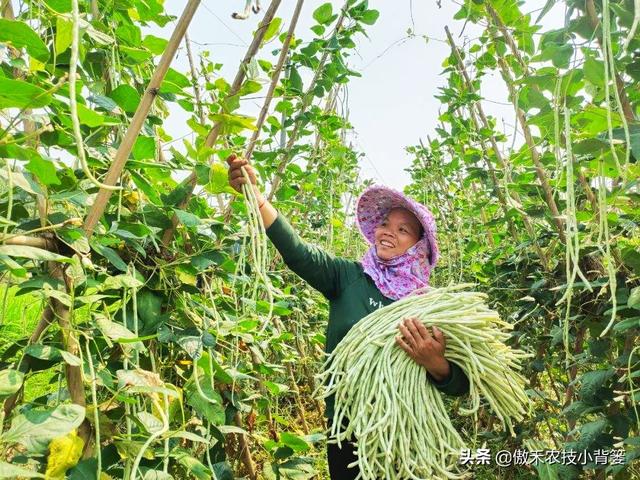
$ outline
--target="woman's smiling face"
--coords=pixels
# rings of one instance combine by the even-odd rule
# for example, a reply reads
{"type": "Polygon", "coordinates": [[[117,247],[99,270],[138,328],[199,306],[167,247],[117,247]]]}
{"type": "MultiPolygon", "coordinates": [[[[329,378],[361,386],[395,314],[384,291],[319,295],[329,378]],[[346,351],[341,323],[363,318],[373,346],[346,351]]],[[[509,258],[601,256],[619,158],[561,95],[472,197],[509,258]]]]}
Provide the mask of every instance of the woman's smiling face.
{"type": "Polygon", "coordinates": [[[420,239],[422,232],[422,227],[413,213],[406,209],[400,207],[391,209],[387,215],[375,230],[375,244],[378,257],[384,260],[388,260],[404,253],[420,239]]]}

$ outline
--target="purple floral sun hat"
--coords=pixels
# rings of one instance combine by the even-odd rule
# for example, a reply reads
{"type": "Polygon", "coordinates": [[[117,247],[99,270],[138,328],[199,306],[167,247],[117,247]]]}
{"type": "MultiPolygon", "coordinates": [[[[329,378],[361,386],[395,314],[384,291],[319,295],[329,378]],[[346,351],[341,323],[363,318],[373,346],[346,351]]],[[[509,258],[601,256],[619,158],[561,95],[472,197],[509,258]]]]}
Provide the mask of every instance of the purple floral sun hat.
{"type": "Polygon", "coordinates": [[[383,295],[391,298],[398,299],[408,295],[414,290],[427,286],[431,271],[438,261],[439,253],[436,238],[436,225],[432,214],[425,206],[406,196],[402,193],[391,188],[379,185],[375,185],[366,189],[358,199],[356,209],[356,221],[361,232],[371,246],[362,259],[364,270],[372,278],[383,295]],[[403,208],[413,213],[423,227],[423,235],[421,239],[404,253],[389,260],[383,260],[377,256],[375,244],[375,230],[389,211],[394,208],[403,208]]]}

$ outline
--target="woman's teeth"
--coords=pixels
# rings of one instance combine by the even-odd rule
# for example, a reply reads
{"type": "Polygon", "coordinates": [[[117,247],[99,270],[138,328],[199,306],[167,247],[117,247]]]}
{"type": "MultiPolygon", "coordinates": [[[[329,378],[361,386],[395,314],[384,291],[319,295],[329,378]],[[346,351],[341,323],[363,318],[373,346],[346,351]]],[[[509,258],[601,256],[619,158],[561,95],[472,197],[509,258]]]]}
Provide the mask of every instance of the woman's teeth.
{"type": "Polygon", "coordinates": [[[386,247],[393,248],[393,244],[392,244],[389,242],[385,241],[381,241],[380,243],[381,245],[386,247]]]}

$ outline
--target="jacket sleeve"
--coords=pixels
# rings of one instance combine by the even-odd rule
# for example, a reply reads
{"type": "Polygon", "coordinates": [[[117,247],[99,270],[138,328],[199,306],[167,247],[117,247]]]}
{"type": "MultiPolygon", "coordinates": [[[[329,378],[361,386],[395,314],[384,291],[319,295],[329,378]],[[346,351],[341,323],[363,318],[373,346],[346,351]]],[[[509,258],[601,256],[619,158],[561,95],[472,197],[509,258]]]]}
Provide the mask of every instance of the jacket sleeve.
{"type": "Polygon", "coordinates": [[[293,229],[290,224],[279,211],[276,220],[265,230],[268,237],[282,256],[285,263],[290,269],[326,297],[330,299],[335,297],[340,290],[340,281],[343,259],[337,258],[318,247],[305,242],[293,229]]]}
{"type": "Polygon", "coordinates": [[[468,378],[460,366],[453,362],[449,361],[451,367],[449,376],[441,381],[437,381],[428,371],[427,374],[428,378],[432,381],[435,387],[440,391],[446,394],[454,396],[461,396],[467,394],[469,391],[469,382],[468,378]]]}

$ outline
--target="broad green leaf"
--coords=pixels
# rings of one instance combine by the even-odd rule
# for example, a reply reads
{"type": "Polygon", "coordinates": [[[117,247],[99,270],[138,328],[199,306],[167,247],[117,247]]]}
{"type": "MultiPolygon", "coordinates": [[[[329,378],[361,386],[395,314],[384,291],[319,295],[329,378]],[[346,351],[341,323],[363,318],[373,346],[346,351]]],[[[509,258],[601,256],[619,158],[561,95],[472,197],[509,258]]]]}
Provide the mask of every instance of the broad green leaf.
{"type": "Polygon", "coordinates": [[[42,249],[36,247],[20,245],[0,245],[0,254],[9,256],[10,257],[27,258],[32,260],[43,261],[54,261],[66,263],[70,263],[71,259],[67,257],[42,249]]]}
{"type": "Polygon", "coordinates": [[[187,211],[178,209],[174,209],[174,213],[175,213],[180,223],[188,227],[194,227],[198,226],[201,222],[199,217],[187,211]]]}
{"type": "Polygon", "coordinates": [[[94,128],[103,125],[105,121],[105,117],[102,115],[92,110],[84,105],[79,103],[78,105],[78,116],[81,123],[88,126],[94,128]]]}
{"type": "Polygon", "coordinates": [[[68,364],[72,366],[79,366],[83,364],[80,358],[73,354],[64,350],[51,346],[39,344],[33,344],[27,346],[25,349],[25,353],[35,358],[46,360],[52,360],[63,359],[68,364]]]}
{"type": "Polygon", "coordinates": [[[199,415],[215,425],[222,425],[225,421],[225,409],[219,392],[211,386],[211,378],[208,374],[204,376],[201,372],[199,375],[199,383],[204,396],[201,396],[193,379],[185,386],[185,391],[186,401],[199,415]]]}
{"type": "Polygon", "coordinates": [[[161,55],[165,50],[168,44],[168,40],[152,35],[147,35],[141,44],[155,55],[161,55]]]}
{"type": "Polygon", "coordinates": [[[57,175],[55,166],[53,162],[45,159],[39,155],[33,155],[26,166],[26,169],[36,176],[40,182],[47,186],[52,185],[60,185],[61,183],[57,175]]]}
{"type": "Polygon", "coordinates": [[[150,51],[145,48],[137,48],[124,46],[120,46],[120,51],[136,63],[143,63],[153,57],[153,55],[150,51]]]}
{"type": "Polygon", "coordinates": [[[137,160],[154,159],[156,152],[156,144],[154,138],[141,135],[139,135],[136,140],[132,152],[133,157],[137,160]]]}
{"type": "Polygon", "coordinates": [[[10,369],[0,370],[0,398],[6,397],[18,391],[22,385],[24,378],[24,374],[17,370],[10,369]]]}
{"type": "Polygon", "coordinates": [[[42,39],[32,28],[25,23],[21,21],[4,19],[0,18],[0,43],[8,43],[17,48],[25,48],[30,56],[42,62],[46,62],[50,56],[49,51],[42,39]]]}
{"type": "Polygon", "coordinates": [[[38,108],[43,107],[51,103],[52,99],[51,95],[41,88],[30,83],[20,80],[14,80],[0,77],[0,109],[9,108],[18,108],[22,109],[29,108],[38,108]]]}
{"type": "Polygon", "coordinates": [[[174,480],[173,476],[161,470],[153,470],[149,469],[149,470],[144,471],[143,480],[174,480]]]}
{"type": "Polygon", "coordinates": [[[282,18],[276,17],[270,23],[264,35],[263,40],[263,44],[267,42],[273,38],[279,31],[282,24],[282,18]]]}
{"type": "Polygon", "coordinates": [[[32,409],[14,417],[11,423],[11,428],[0,437],[3,442],[10,443],[19,443],[25,446],[29,452],[38,453],[44,453],[52,439],[65,435],[80,425],[85,417],[85,408],[75,404],[63,404],[53,409],[32,409]]]}
{"type": "Polygon", "coordinates": [[[627,301],[627,306],[633,308],[640,309],[640,287],[634,287],[631,291],[627,301]]]}
{"type": "Polygon", "coordinates": [[[282,432],[280,437],[280,441],[297,452],[303,452],[309,450],[310,446],[306,441],[299,437],[293,434],[286,432],[282,432]]]}
{"type": "Polygon", "coordinates": [[[378,10],[372,10],[374,9],[370,10],[366,10],[362,15],[359,20],[367,25],[372,25],[376,22],[379,17],[380,13],[378,10]]]}
{"type": "Polygon", "coordinates": [[[99,254],[107,259],[110,263],[123,272],[127,272],[127,266],[125,262],[121,259],[117,252],[109,247],[103,245],[96,241],[91,242],[92,248],[99,254]]]}
{"type": "Polygon", "coordinates": [[[235,193],[235,191],[229,184],[228,179],[227,168],[220,163],[213,163],[210,168],[209,175],[209,181],[205,188],[207,192],[212,194],[227,193],[235,193]]]}
{"type": "Polygon", "coordinates": [[[137,297],[138,316],[142,323],[140,332],[143,334],[148,334],[156,331],[158,327],[162,324],[164,318],[162,313],[163,301],[163,296],[159,295],[148,289],[145,289],[138,292],[137,297]]]}
{"type": "Polygon", "coordinates": [[[333,14],[332,4],[328,2],[321,5],[320,7],[316,8],[312,15],[315,20],[320,24],[323,24],[329,22],[333,14]]]}
{"type": "Polygon", "coordinates": [[[0,478],[7,478],[11,479],[22,478],[46,478],[43,474],[37,472],[20,466],[0,461],[0,478]]]}
{"type": "Polygon", "coordinates": [[[140,103],[141,97],[137,90],[131,86],[126,84],[123,84],[114,89],[109,96],[112,99],[116,102],[121,109],[128,113],[134,113],[140,103]]]}
{"type": "Polygon", "coordinates": [[[72,33],[73,23],[63,16],[56,16],[56,26],[55,49],[58,55],[64,51],[71,46],[72,42],[72,33]]]}
{"type": "Polygon", "coordinates": [[[175,455],[178,462],[194,476],[200,480],[212,480],[212,472],[203,464],[198,460],[185,452],[182,452],[175,455]]]}
{"type": "MultiPolygon", "coordinates": [[[[105,337],[117,343],[123,340],[128,340],[137,338],[136,335],[124,326],[120,324],[116,323],[101,315],[95,314],[95,320],[96,324],[105,337]]],[[[121,344],[124,351],[127,352],[134,350],[141,352],[146,350],[143,343],[138,341],[132,342],[122,342],[121,344]]]]}

